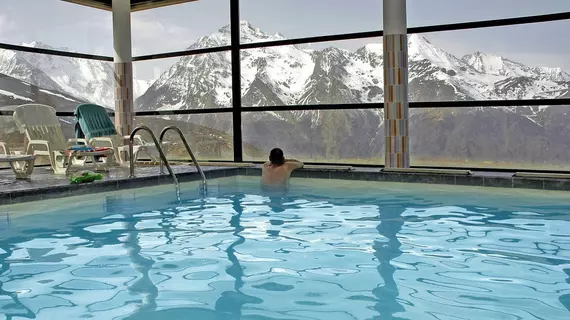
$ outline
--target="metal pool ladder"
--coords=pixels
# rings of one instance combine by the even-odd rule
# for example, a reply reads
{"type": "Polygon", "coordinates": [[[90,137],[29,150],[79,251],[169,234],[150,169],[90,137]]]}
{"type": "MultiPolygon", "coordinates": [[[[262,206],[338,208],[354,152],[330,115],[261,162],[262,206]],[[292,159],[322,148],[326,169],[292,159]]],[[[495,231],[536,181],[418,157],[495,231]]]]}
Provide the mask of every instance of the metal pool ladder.
{"type": "Polygon", "coordinates": [[[177,198],[180,199],[180,189],[179,182],[170,165],[167,159],[159,142],[151,129],[145,126],[139,126],[133,130],[129,138],[129,145],[130,167],[130,179],[135,177],[134,173],[135,167],[135,160],[133,155],[134,143],[134,138],[136,133],[141,130],[148,132],[151,136],[159,153],[161,160],[161,173],[163,173],[162,167],[164,162],[172,178],[175,185],[177,194],[177,198]]]}
{"type": "MultiPolygon", "coordinates": [[[[202,182],[202,187],[205,192],[207,189],[207,181],[204,173],[196,159],[184,135],[179,127],[173,125],[166,127],[161,131],[160,136],[160,143],[162,144],[165,135],[167,131],[172,130],[176,131],[179,135],[187,151],[191,158],[194,165],[196,166],[197,170],[201,176],[202,182]]],[[[162,174],[164,173],[163,168],[163,162],[168,166],[168,162],[164,158],[160,163],[160,173],[162,174]]]]}

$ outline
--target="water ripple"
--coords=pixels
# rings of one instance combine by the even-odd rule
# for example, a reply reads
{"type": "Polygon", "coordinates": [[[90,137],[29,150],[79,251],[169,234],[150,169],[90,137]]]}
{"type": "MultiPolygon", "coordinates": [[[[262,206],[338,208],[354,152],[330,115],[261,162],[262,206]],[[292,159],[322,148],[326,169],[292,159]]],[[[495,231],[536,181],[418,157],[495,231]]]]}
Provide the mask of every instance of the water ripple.
{"type": "Polygon", "coordinates": [[[53,219],[58,224],[37,226],[32,214],[13,219],[15,227],[1,230],[4,236],[0,241],[0,310],[6,317],[92,319],[439,319],[543,319],[554,320],[570,318],[570,207],[562,200],[552,200],[503,194],[497,198],[458,191],[452,196],[432,190],[381,189],[376,186],[322,187],[323,194],[315,193],[316,188],[302,187],[288,195],[267,197],[252,187],[231,188],[228,184],[226,193],[203,199],[187,199],[177,204],[163,200],[161,194],[124,199],[114,196],[91,208],[66,206],[66,220],[61,220],[62,210],[43,212],[43,219],[53,219]],[[93,213],[82,219],[81,210],[93,213]]]}

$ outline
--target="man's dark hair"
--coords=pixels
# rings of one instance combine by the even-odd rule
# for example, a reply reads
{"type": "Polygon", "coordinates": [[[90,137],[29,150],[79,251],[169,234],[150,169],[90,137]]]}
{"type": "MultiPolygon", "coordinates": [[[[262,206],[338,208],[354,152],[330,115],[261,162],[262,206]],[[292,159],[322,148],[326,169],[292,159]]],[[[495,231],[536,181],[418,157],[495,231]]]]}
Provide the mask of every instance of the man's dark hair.
{"type": "Polygon", "coordinates": [[[275,148],[270,151],[269,159],[272,164],[277,165],[283,165],[285,162],[284,154],[282,150],[278,148],[275,148]]]}

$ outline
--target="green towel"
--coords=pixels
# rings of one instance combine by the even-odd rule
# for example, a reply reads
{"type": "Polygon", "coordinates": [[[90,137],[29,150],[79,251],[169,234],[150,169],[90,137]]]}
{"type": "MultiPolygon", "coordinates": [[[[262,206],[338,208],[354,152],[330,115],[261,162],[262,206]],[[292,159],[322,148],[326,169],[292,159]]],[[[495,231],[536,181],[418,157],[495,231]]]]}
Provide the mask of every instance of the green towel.
{"type": "Polygon", "coordinates": [[[103,179],[103,175],[101,174],[95,173],[91,171],[82,171],[68,177],[69,180],[71,184],[91,183],[97,180],[101,180],[103,179]]]}
{"type": "Polygon", "coordinates": [[[76,109],[74,114],[86,139],[89,140],[92,138],[99,137],[115,136],[117,133],[115,126],[104,107],[93,104],[81,104],[76,109]]]}

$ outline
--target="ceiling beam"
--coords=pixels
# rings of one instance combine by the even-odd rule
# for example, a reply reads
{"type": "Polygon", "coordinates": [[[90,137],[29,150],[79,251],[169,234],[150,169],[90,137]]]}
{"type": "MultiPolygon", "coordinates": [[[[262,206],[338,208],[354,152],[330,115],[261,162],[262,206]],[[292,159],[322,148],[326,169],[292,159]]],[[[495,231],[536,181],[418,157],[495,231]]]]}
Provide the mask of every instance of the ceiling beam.
{"type": "MultiPolygon", "coordinates": [[[[199,1],[197,0],[148,0],[146,1],[134,1],[131,5],[131,12],[133,12],[151,9],[172,5],[180,4],[190,2],[199,1]]],[[[104,10],[111,11],[112,7],[110,1],[100,0],[60,0],[62,1],[104,10]]]]}

